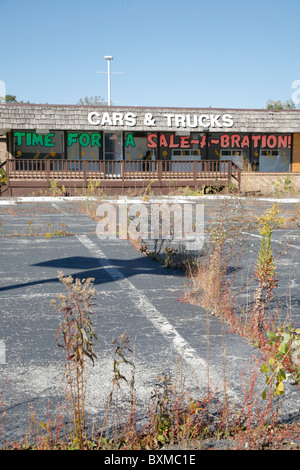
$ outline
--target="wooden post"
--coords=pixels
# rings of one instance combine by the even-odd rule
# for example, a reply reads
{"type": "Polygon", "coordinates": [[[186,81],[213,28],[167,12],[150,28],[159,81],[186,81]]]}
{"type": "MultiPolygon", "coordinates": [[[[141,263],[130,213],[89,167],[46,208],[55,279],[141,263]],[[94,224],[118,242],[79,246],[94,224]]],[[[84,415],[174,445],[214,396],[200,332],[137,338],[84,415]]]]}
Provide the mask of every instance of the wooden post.
{"type": "Polygon", "coordinates": [[[12,194],[11,193],[10,176],[10,167],[11,169],[10,161],[9,156],[6,162],[6,169],[5,167],[7,180],[8,194],[10,198],[12,194]]]}
{"type": "Polygon", "coordinates": [[[84,187],[86,190],[87,186],[87,170],[86,166],[87,162],[85,159],[83,162],[83,169],[84,183],[84,187]]]}
{"type": "Polygon", "coordinates": [[[101,179],[103,174],[103,179],[105,179],[105,162],[104,160],[100,160],[100,175],[101,179]]]}
{"type": "Polygon", "coordinates": [[[50,189],[50,160],[46,160],[46,174],[48,186],[50,189]]]}
{"type": "Polygon", "coordinates": [[[125,163],[127,163],[123,160],[122,160],[121,164],[122,180],[123,186],[124,188],[124,184],[126,167],[125,163]]]}
{"type": "Polygon", "coordinates": [[[242,170],[238,167],[237,166],[238,176],[238,189],[239,193],[241,189],[241,174],[242,170]]]}
{"type": "Polygon", "coordinates": [[[196,161],[193,161],[193,177],[195,185],[196,185],[197,176],[198,170],[198,160],[194,160],[196,161]]]}
{"type": "Polygon", "coordinates": [[[230,161],[232,160],[228,161],[228,186],[230,189],[232,174],[232,161],[230,161]]]}
{"type": "Polygon", "coordinates": [[[161,186],[162,174],[162,162],[163,164],[162,160],[158,160],[157,163],[158,163],[157,170],[157,176],[160,183],[160,187],[161,186]]]}

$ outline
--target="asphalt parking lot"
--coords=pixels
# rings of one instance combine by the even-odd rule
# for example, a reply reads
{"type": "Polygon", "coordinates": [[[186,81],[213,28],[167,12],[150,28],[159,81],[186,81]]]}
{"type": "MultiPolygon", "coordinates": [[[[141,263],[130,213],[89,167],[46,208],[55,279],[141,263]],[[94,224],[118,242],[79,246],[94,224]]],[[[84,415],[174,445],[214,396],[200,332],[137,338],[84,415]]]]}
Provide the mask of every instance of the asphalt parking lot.
{"type": "MultiPolygon", "coordinates": [[[[165,268],[137,250],[126,240],[100,240],[96,234],[96,222],[78,210],[78,202],[54,199],[41,202],[33,200],[1,200],[0,211],[1,274],[0,293],[1,317],[0,339],[2,347],[0,370],[6,414],[3,429],[8,440],[23,438],[29,423],[32,411],[38,420],[45,419],[48,407],[53,415],[59,403],[64,403],[64,387],[63,383],[64,357],[62,350],[57,347],[55,336],[59,321],[58,315],[49,302],[65,290],[57,278],[58,270],[79,279],[93,277],[96,290],[93,323],[98,339],[95,350],[98,359],[93,367],[89,368],[87,383],[86,410],[90,423],[99,422],[103,419],[112,382],[114,348],[111,340],[125,332],[135,350],[137,400],[143,410],[157,382],[157,376],[163,372],[176,375],[178,357],[182,357],[182,373],[191,392],[199,395],[207,390],[208,374],[211,389],[216,388],[222,393],[225,372],[226,389],[231,399],[237,402],[241,399],[243,374],[260,354],[252,345],[232,332],[213,316],[208,317],[202,308],[179,301],[186,281],[181,271],[165,268]],[[55,232],[60,235],[46,236],[55,232]]],[[[294,325],[299,327],[300,278],[300,243],[299,228],[279,230],[274,233],[274,249],[287,249],[277,260],[279,283],[277,300],[283,319],[288,315],[294,325]]],[[[256,233],[247,233],[247,248],[242,257],[236,283],[237,289],[250,277],[260,236],[256,233]]],[[[288,381],[282,407],[283,415],[290,418],[299,417],[300,405],[300,389],[288,381]]],[[[271,206],[272,202],[265,201],[255,202],[250,200],[244,203],[257,213],[271,206]]],[[[119,396],[121,407],[129,403],[128,388],[124,385],[119,396]]],[[[250,287],[239,295],[241,303],[250,304],[252,291],[250,287]]],[[[205,203],[206,215],[217,206],[217,200],[207,199],[205,203]]],[[[288,211],[292,204],[285,203],[288,211]]]]}

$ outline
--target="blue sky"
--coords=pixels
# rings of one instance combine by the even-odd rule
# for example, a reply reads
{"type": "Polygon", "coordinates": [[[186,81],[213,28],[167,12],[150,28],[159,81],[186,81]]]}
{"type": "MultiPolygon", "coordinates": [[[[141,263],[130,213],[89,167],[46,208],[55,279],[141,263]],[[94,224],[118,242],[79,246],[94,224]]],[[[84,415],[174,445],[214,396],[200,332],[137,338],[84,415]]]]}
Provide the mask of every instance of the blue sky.
{"type": "Polygon", "coordinates": [[[18,100],[54,104],[76,104],[80,98],[99,95],[107,100],[107,75],[95,71],[108,71],[104,55],[112,55],[111,72],[123,72],[111,76],[111,94],[112,104],[118,106],[136,106],[247,108],[264,108],[268,99],[283,100],[290,99],[293,92],[292,82],[300,79],[300,47],[299,30],[300,0],[254,0],[250,1],[234,0],[148,0],[0,0],[0,80],[5,81],[7,94],[16,95],[18,100]]]}

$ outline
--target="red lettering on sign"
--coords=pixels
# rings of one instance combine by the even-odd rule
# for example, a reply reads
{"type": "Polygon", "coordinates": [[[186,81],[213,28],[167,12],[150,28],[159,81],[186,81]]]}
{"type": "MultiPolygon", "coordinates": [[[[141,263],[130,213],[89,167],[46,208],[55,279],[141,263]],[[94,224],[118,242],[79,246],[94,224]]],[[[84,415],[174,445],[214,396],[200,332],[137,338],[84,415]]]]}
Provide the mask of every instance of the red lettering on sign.
{"type": "Polygon", "coordinates": [[[204,148],[206,146],[207,142],[207,136],[205,133],[202,137],[200,145],[201,148],[204,148]]]}
{"type": "Polygon", "coordinates": [[[225,148],[229,147],[230,143],[230,140],[229,135],[225,134],[226,135],[221,135],[220,142],[221,148],[225,148]]]}
{"type": "Polygon", "coordinates": [[[165,135],[163,134],[161,134],[160,137],[160,147],[168,147],[168,143],[165,135]]]}
{"type": "Polygon", "coordinates": [[[272,135],[267,137],[267,144],[268,148],[272,148],[271,149],[276,147],[277,145],[277,139],[275,135],[272,135]]]}
{"type": "Polygon", "coordinates": [[[176,144],[175,141],[175,136],[176,135],[172,134],[170,136],[170,143],[169,147],[172,148],[177,148],[179,147],[179,143],[176,144]]]}
{"type": "Polygon", "coordinates": [[[240,142],[241,136],[237,134],[236,135],[232,135],[231,138],[231,147],[234,148],[240,148],[240,142]]]}
{"type": "Polygon", "coordinates": [[[242,148],[247,147],[251,146],[250,145],[250,143],[249,136],[247,135],[245,135],[242,140],[241,145],[242,148]]]}
{"type": "Polygon", "coordinates": [[[157,141],[154,141],[154,139],[157,139],[157,134],[149,134],[147,140],[147,147],[150,148],[157,148],[157,141]]]}
{"type": "Polygon", "coordinates": [[[190,148],[189,136],[181,136],[180,139],[180,148],[190,148]]]}
{"type": "Polygon", "coordinates": [[[278,138],[278,148],[282,148],[280,147],[287,148],[288,146],[288,137],[286,134],[285,136],[279,135],[278,138]]]}
{"type": "Polygon", "coordinates": [[[259,144],[259,142],[261,139],[261,135],[254,135],[256,136],[252,136],[252,140],[254,145],[254,148],[257,148],[259,144]]]}
{"type": "Polygon", "coordinates": [[[266,147],[266,139],[267,139],[266,135],[263,135],[261,139],[261,147],[264,148],[266,147]]]}

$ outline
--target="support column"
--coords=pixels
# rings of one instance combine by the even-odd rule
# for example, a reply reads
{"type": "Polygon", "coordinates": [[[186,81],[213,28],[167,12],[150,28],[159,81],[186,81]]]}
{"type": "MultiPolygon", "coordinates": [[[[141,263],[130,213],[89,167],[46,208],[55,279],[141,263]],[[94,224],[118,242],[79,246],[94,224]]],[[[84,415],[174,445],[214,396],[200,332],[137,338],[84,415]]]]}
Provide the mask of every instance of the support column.
{"type": "Polygon", "coordinates": [[[292,158],[291,171],[294,172],[300,172],[300,133],[297,133],[293,135],[293,139],[292,158]]]}

